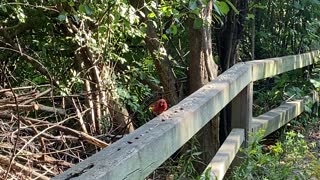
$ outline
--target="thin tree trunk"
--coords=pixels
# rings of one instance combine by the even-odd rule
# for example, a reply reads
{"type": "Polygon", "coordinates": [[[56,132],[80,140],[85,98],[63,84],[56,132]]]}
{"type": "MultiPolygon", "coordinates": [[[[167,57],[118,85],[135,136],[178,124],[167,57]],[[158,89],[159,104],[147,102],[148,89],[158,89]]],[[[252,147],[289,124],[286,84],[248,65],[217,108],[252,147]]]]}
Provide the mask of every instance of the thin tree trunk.
{"type": "MultiPolygon", "coordinates": [[[[233,0],[231,1],[239,11],[239,16],[233,10],[228,14],[226,23],[223,29],[218,36],[219,48],[218,53],[219,51],[220,60],[222,69],[222,73],[234,65],[239,59],[239,55],[237,50],[239,43],[240,37],[244,28],[244,23],[247,12],[248,6],[248,0],[233,0]]],[[[223,142],[231,130],[231,109],[232,109],[229,103],[222,111],[221,115],[220,128],[221,129],[220,134],[220,139],[221,143],[223,142]]]]}
{"type": "MultiPolygon", "coordinates": [[[[254,60],[255,58],[255,37],[256,27],[255,22],[256,24],[256,20],[255,17],[252,21],[252,25],[251,32],[252,30],[251,35],[251,59],[254,60]]],[[[256,10],[254,8],[253,11],[254,16],[256,13],[255,14],[256,10]]]]}
{"type": "Polygon", "coordinates": [[[78,62],[83,62],[85,68],[89,73],[86,74],[87,81],[86,83],[86,87],[88,95],[88,101],[89,107],[93,109],[89,114],[90,120],[92,123],[93,131],[91,132],[97,134],[106,133],[107,127],[102,128],[103,121],[112,122],[114,126],[111,126],[111,130],[115,130],[119,133],[120,132],[129,133],[134,130],[133,125],[131,121],[129,121],[129,115],[126,109],[122,107],[118,99],[111,98],[112,94],[111,95],[110,89],[115,89],[115,87],[112,83],[110,84],[106,84],[104,83],[110,81],[113,70],[109,65],[104,62],[100,63],[100,60],[93,64],[93,56],[90,51],[88,47],[83,47],[76,53],[76,57],[78,62]]]}
{"type": "Polygon", "coordinates": [[[160,42],[159,38],[157,34],[157,31],[152,21],[147,19],[147,15],[150,11],[147,8],[143,7],[145,1],[141,0],[130,0],[130,4],[135,8],[137,9],[141,9],[145,13],[145,17],[140,16],[143,22],[147,24],[147,35],[145,39],[146,44],[149,51],[153,59],[156,69],[157,73],[158,73],[161,85],[163,86],[164,92],[163,96],[166,99],[170,106],[174,105],[179,102],[178,101],[179,99],[177,87],[177,81],[170,63],[168,51],[166,49],[160,42]]]}

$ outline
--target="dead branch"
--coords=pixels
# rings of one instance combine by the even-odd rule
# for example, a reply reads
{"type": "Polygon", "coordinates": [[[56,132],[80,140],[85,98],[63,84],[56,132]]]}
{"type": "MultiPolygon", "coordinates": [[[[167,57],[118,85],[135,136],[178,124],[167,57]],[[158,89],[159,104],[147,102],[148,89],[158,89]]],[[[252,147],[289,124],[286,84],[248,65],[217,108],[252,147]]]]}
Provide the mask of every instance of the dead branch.
{"type": "MultiPolygon", "coordinates": [[[[40,108],[35,104],[31,105],[18,105],[19,109],[25,111],[30,111],[37,110],[40,108]]],[[[17,108],[16,104],[8,104],[0,106],[0,111],[11,110],[15,110],[17,108]]]]}
{"type": "Polygon", "coordinates": [[[73,102],[75,109],[76,107],[76,112],[79,119],[79,122],[84,133],[88,133],[88,132],[85,125],[84,121],[82,117],[82,115],[78,107],[77,108],[77,104],[75,102],[74,98],[72,98],[72,102],[73,102]]]}
{"type": "Polygon", "coordinates": [[[50,88],[45,91],[37,95],[33,98],[21,103],[23,105],[28,104],[41,97],[45,95],[46,95],[52,91],[52,88],[50,88]]]}
{"type": "MultiPolygon", "coordinates": [[[[17,91],[15,90],[20,90],[31,89],[45,87],[49,87],[52,85],[48,84],[44,84],[46,85],[42,85],[30,86],[18,87],[12,88],[12,90],[17,91]]],[[[9,91],[10,93],[11,89],[1,89],[0,92],[1,93],[3,93],[9,91]]]]}
{"type": "Polygon", "coordinates": [[[59,108],[51,107],[40,104],[37,104],[38,108],[38,110],[42,110],[43,111],[55,113],[55,114],[66,115],[66,110],[59,108]]]}
{"type": "Polygon", "coordinates": [[[105,142],[94,137],[82,132],[66,127],[59,125],[54,127],[56,128],[54,129],[57,129],[68,134],[81,138],[82,138],[88,142],[101,148],[105,148],[105,147],[109,146],[109,144],[105,142]]]}
{"type": "MultiPolygon", "coordinates": [[[[72,135],[76,137],[81,139],[81,138],[92,144],[97,146],[101,148],[104,148],[108,146],[109,144],[90,135],[83,132],[79,131],[63,126],[61,122],[59,124],[55,124],[45,121],[40,121],[32,118],[24,117],[25,120],[27,120],[35,122],[39,122],[48,126],[47,127],[46,129],[55,129],[65,133],[66,134],[72,135]]],[[[6,114],[0,113],[0,118],[4,118],[9,119],[13,118],[16,119],[16,117],[15,116],[6,114]]],[[[40,135],[44,133],[44,131],[42,132],[37,134],[37,136],[42,136],[40,135]]]]}
{"type": "MultiPolygon", "coordinates": [[[[22,165],[17,162],[13,160],[11,163],[12,170],[13,169],[14,169],[18,171],[21,171],[28,174],[31,174],[33,178],[35,178],[43,180],[48,180],[51,179],[37,172],[36,171],[36,170],[30,168],[32,167],[29,167],[22,165]]],[[[0,155],[0,163],[6,166],[9,166],[10,164],[10,158],[6,157],[7,156],[0,155]]]]}

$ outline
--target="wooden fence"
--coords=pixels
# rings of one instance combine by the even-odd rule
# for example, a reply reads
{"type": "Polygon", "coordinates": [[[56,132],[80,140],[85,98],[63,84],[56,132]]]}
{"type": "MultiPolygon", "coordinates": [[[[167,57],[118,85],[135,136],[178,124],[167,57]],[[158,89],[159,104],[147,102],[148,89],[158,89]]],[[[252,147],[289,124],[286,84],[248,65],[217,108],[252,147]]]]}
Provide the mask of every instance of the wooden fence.
{"type": "Polygon", "coordinates": [[[218,77],[174,106],[125,137],[80,163],[53,179],[65,180],[74,179],[87,179],[94,180],[98,179],[111,180],[125,179],[132,180],[138,180],[143,179],[151,173],[158,167],[168,158],[181,147],[230,102],[232,103],[232,131],[220,148],[210,163],[207,168],[211,168],[211,172],[213,178],[222,179],[224,175],[239,149],[242,143],[248,139],[248,133],[264,128],[267,135],[276,130],[293,118],[299,115],[303,110],[303,100],[284,103],[279,107],[257,117],[252,117],[252,106],[253,82],[292,70],[302,68],[316,63],[319,59],[320,50],[304,54],[259,60],[236,64],[218,77]]]}

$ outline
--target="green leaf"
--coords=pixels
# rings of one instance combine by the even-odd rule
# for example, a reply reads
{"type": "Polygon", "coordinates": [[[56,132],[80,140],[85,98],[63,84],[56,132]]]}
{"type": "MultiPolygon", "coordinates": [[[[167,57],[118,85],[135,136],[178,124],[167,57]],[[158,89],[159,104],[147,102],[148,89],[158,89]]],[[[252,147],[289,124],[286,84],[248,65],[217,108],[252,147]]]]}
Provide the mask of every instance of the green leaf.
{"type": "Polygon", "coordinates": [[[194,9],[198,8],[197,4],[195,0],[191,0],[190,2],[189,0],[189,8],[190,10],[194,10],[194,9]]]}
{"type": "Polygon", "coordinates": [[[162,34],[162,39],[164,40],[168,40],[168,38],[166,34],[162,34]]]}
{"type": "Polygon", "coordinates": [[[226,2],[222,1],[216,1],[216,3],[215,3],[217,7],[218,8],[220,13],[223,15],[227,15],[227,14],[230,10],[229,6],[226,2]]]}
{"type": "Polygon", "coordinates": [[[177,34],[177,26],[173,24],[172,24],[169,29],[169,33],[173,33],[171,34],[175,35],[177,34]]]}
{"type": "Polygon", "coordinates": [[[311,79],[310,78],[310,82],[314,85],[315,88],[320,88],[320,81],[319,80],[311,79]]]}
{"type": "Polygon", "coordinates": [[[87,5],[85,5],[85,11],[87,15],[92,15],[93,13],[92,9],[87,5]]]}
{"type": "Polygon", "coordinates": [[[154,12],[150,12],[152,13],[149,13],[147,17],[152,19],[152,18],[156,17],[156,14],[154,12]]]}
{"type": "Polygon", "coordinates": [[[85,7],[82,3],[79,7],[79,11],[82,13],[86,13],[85,7]]]}
{"type": "Polygon", "coordinates": [[[69,6],[73,7],[75,4],[73,1],[74,0],[72,0],[68,2],[69,6]]]}
{"type": "Polygon", "coordinates": [[[192,12],[192,13],[198,16],[200,15],[201,9],[200,8],[196,8],[190,12],[192,12]]]}
{"type": "Polygon", "coordinates": [[[25,23],[26,17],[26,15],[24,13],[23,8],[22,10],[19,6],[19,9],[18,7],[16,11],[17,15],[17,16],[20,22],[25,23]]]}
{"type": "Polygon", "coordinates": [[[247,17],[247,19],[254,19],[255,17],[255,15],[253,14],[249,14],[248,12],[247,17]]]}
{"type": "Polygon", "coordinates": [[[93,13],[91,9],[88,5],[84,4],[82,4],[79,6],[79,10],[81,13],[85,13],[85,14],[90,16],[90,15],[94,14],[93,13]]]}
{"type": "Polygon", "coordinates": [[[6,13],[7,12],[7,8],[5,7],[6,6],[1,4],[0,7],[2,10],[2,11],[6,13]]]}
{"type": "Polygon", "coordinates": [[[234,10],[236,14],[239,14],[239,12],[236,8],[229,0],[225,0],[228,5],[234,10]]]}
{"type": "Polygon", "coordinates": [[[60,14],[57,18],[60,22],[61,20],[61,22],[66,20],[66,15],[62,14],[60,14]]]}
{"type": "Polygon", "coordinates": [[[215,11],[221,16],[222,15],[217,5],[216,4],[215,2],[213,6],[215,11]]]}
{"type": "Polygon", "coordinates": [[[203,25],[203,20],[201,18],[197,18],[194,20],[193,27],[195,29],[200,29],[203,25]]]}

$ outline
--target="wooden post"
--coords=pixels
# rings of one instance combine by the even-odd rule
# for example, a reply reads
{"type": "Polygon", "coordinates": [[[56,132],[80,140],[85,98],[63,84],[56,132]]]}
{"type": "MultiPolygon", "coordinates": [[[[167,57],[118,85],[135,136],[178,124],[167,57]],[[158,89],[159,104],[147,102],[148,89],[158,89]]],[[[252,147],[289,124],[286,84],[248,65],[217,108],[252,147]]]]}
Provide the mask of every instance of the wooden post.
{"type": "Polygon", "coordinates": [[[248,140],[248,134],[250,131],[250,126],[252,119],[252,112],[253,86],[253,82],[251,82],[231,101],[231,129],[238,128],[246,129],[245,130],[245,139],[244,146],[247,146],[248,140]]]}
{"type": "MultiPolygon", "coordinates": [[[[230,102],[231,104],[231,129],[237,128],[241,128],[245,130],[245,139],[241,147],[245,147],[244,148],[248,146],[249,138],[249,133],[251,130],[252,113],[253,95],[253,82],[251,82],[230,102]]],[[[241,152],[236,153],[236,157],[233,161],[227,173],[231,173],[233,169],[241,163],[240,157],[242,157],[245,155],[241,152]]]]}

